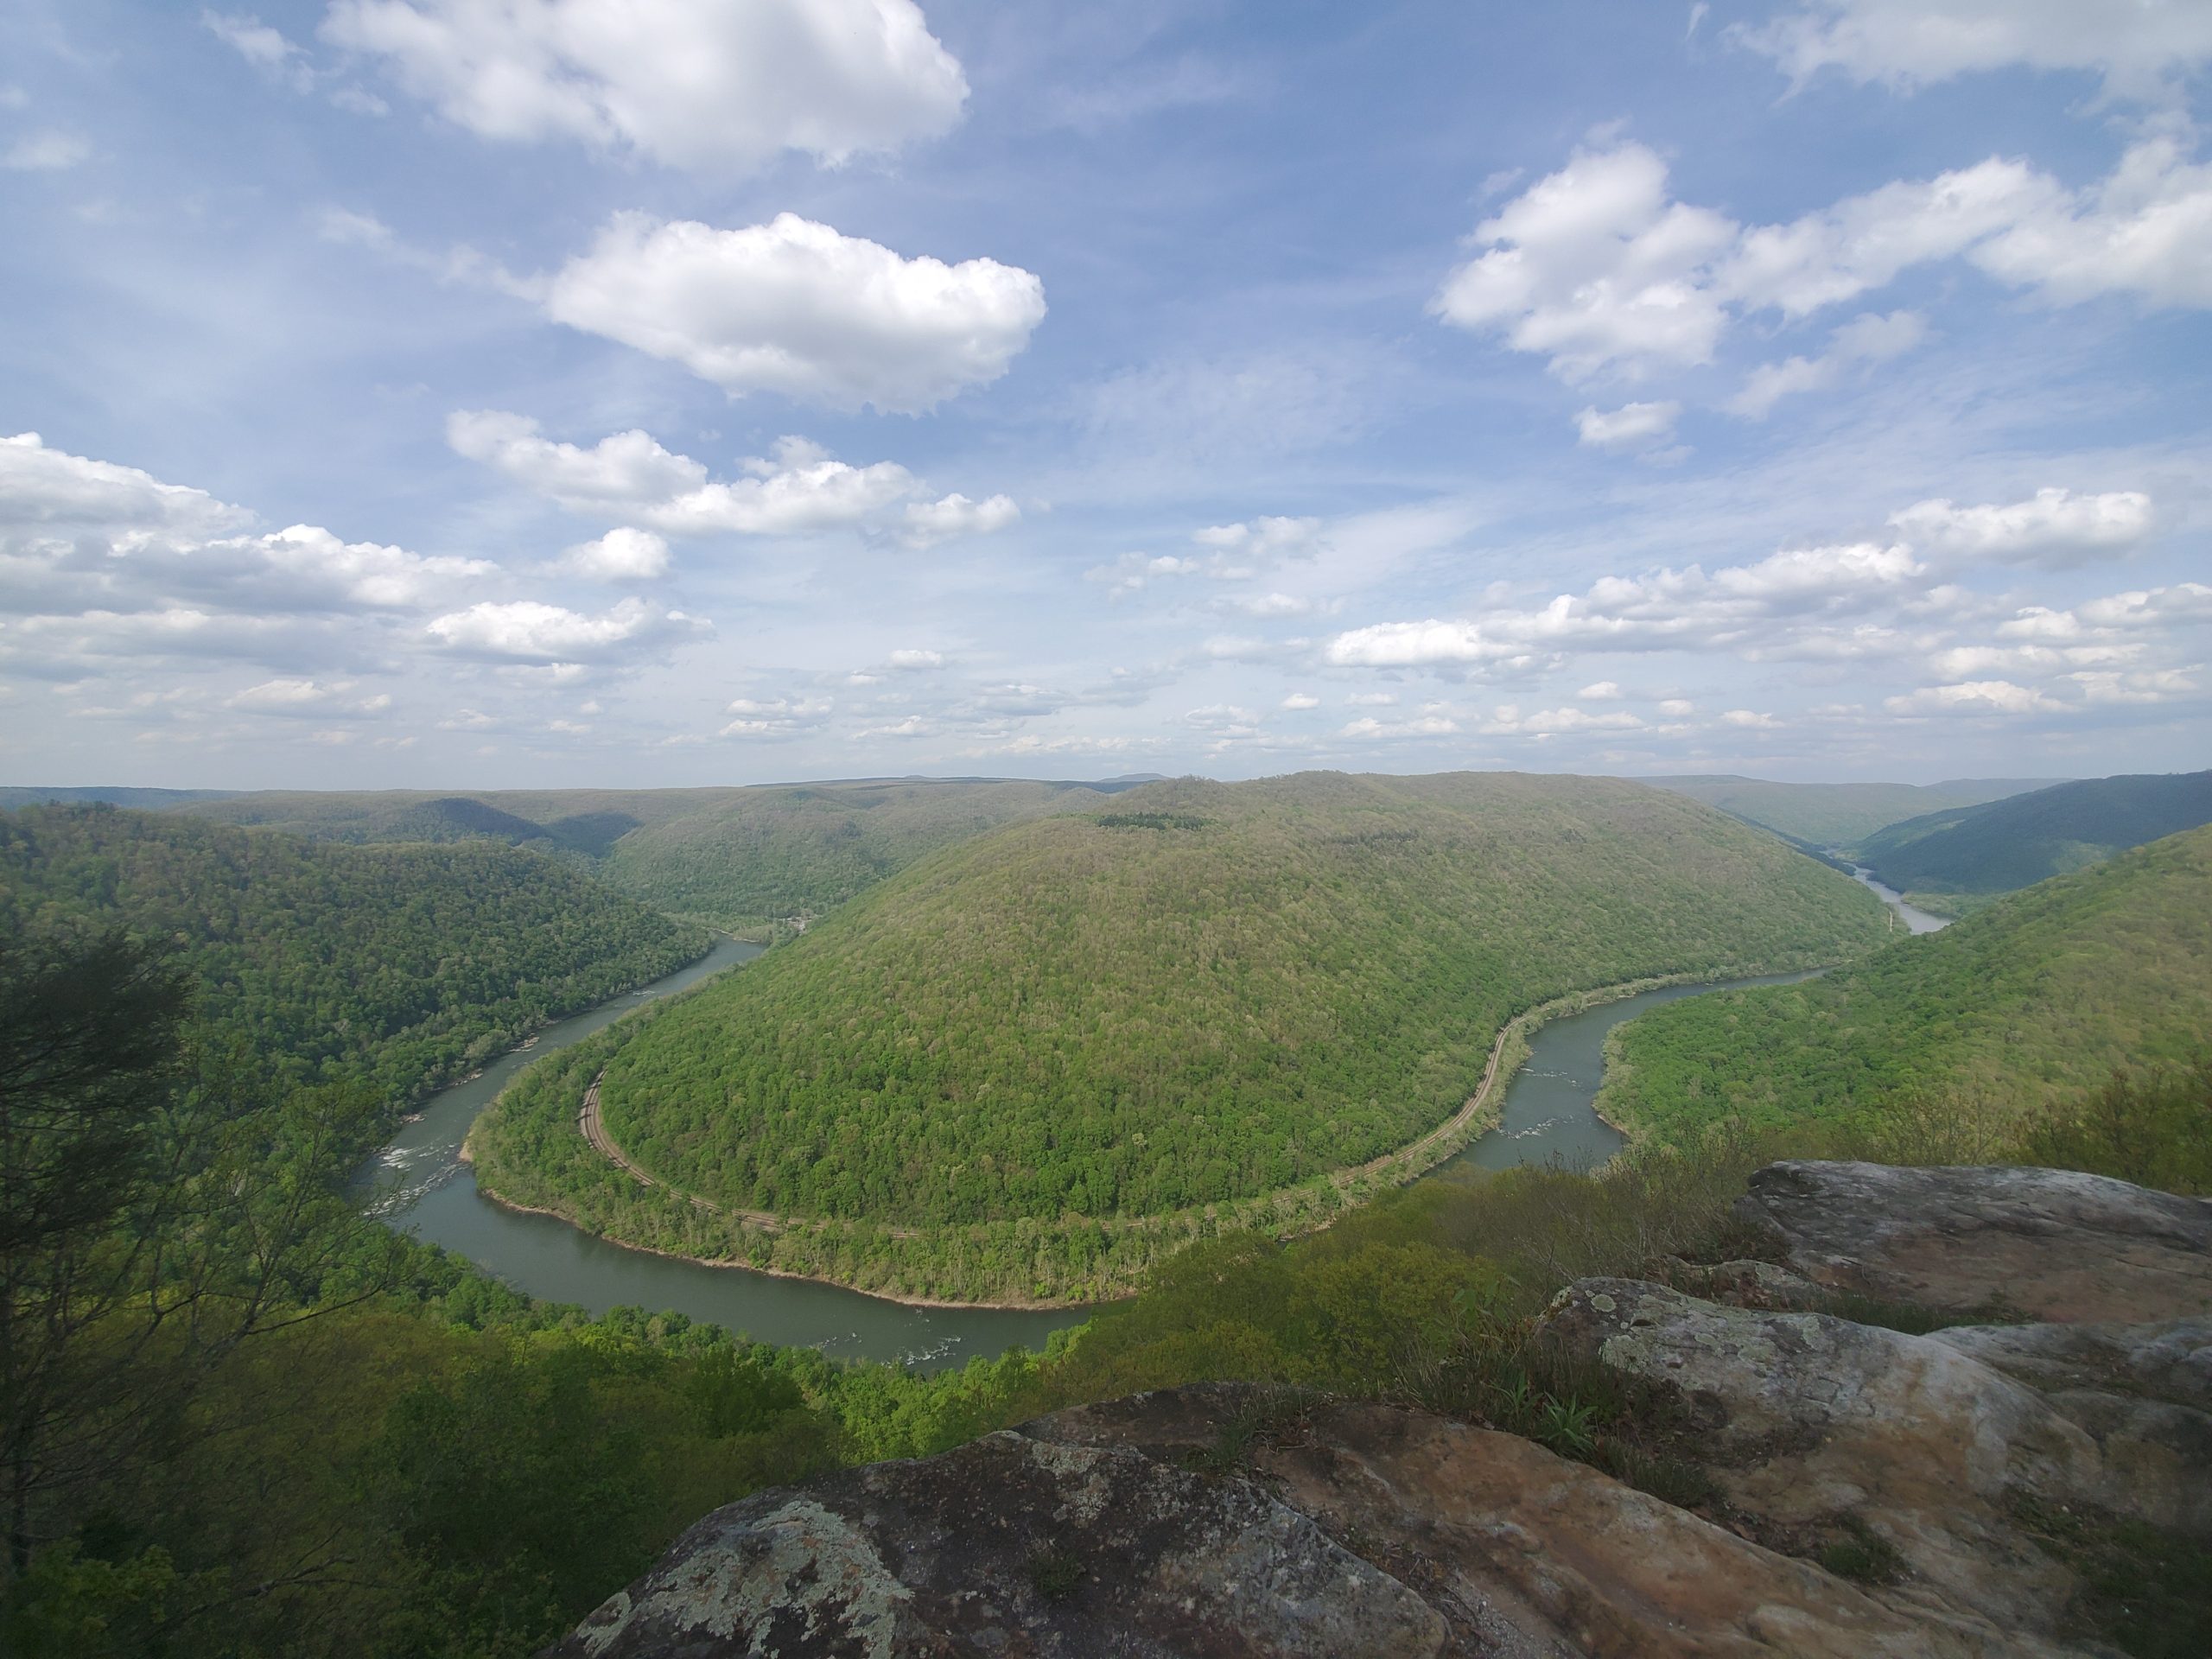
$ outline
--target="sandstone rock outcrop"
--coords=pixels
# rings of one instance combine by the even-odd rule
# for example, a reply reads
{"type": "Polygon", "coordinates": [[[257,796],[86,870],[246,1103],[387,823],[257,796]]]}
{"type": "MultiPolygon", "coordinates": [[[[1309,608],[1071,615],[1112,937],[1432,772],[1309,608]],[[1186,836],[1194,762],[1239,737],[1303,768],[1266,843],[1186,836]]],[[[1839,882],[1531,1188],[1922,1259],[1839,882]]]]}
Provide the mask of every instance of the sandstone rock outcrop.
{"type": "Polygon", "coordinates": [[[1741,1659],[1761,1656],[2044,1659],[2113,1652],[2077,1635],[2078,1573],[2034,1528],[2036,1515],[2115,1518],[2212,1536],[2212,1337],[2203,1205],[2043,1171],[1891,1171],[1863,1165],[1786,1164],[1759,1172],[1744,1204],[1789,1262],[1665,1263],[1667,1283],[1586,1279],[1564,1291],[1538,1326],[1551,1362],[1611,1374],[1705,1471],[1717,1495],[1688,1511],[1523,1438],[1389,1405],[1298,1399],[1241,1384],[1200,1384],[1059,1413],[928,1460],[874,1465],[757,1497],[711,1515],[554,1650],[557,1659],[720,1659],[731,1655],[1507,1656],[1509,1659],[1741,1659]],[[2075,1322],[1971,1325],[1917,1336],[1836,1315],[1835,1308],[1985,1309],[2002,1302],[2075,1322]],[[1858,1540],[1870,1560],[1851,1567],[1821,1541],[1858,1540]]]}
{"type": "Polygon", "coordinates": [[[741,1655],[977,1655],[1342,1656],[1651,1659],[1790,1655],[1815,1659],[1997,1659],[2066,1651],[1961,1621],[1934,1622],[1521,1439],[1383,1405],[1320,1405],[1300,1414],[1295,1433],[1255,1445],[1234,1477],[1210,1478],[1186,1465],[1268,1402],[1260,1389],[1203,1384],[1060,1414],[925,1461],[882,1464],[728,1507],[690,1530],[654,1572],[607,1603],[554,1652],[562,1659],[707,1659],[741,1655]]]}
{"type": "Polygon", "coordinates": [[[1769,1166],[1753,1174],[1737,1214],[1768,1235],[1790,1269],[1825,1287],[1966,1317],[1996,1312],[2048,1322],[2133,1322],[2212,1315],[2212,1202],[2149,1191],[2116,1179],[2073,1172],[2005,1167],[1896,1168],[1866,1163],[1790,1161],[1769,1166]]]}
{"type": "Polygon", "coordinates": [[[1910,1583],[1931,1609],[2009,1629],[2055,1630],[2073,1587],[2068,1574],[2009,1524],[2006,1502],[2019,1496],[2062,1505],[2088,1502],[2114,1509],[2133,1497],[2125,1482],[2111,1482],[2094,1438],[2031,1389],[1941,1342],[1815,1313],[1759,1312],[1721,1306],[1639,1281],[1592,1279],[1566,1291],[1545,1321],[1555,1340],[1618,1372],[1678,1392],[1733,1507],[1782,1532],[1820,1529],[1849,1516],[1898,1551],[1910,1583]]]}
{"type": "Polygon", "coordinates": [[[1018,1637],[1033,1650],[1259,1655],[1309,1650],[1382,1657],[1440,1653],[1446,1632],[1442,1618],[1399,1581],[1338,1545],[1308,1518],[1245,1483],[1216,1481],[1128,1448],[1086,1446],[1006,1431],[930,1460],[882,1463],[720,1510],[682,1538],[662,1567],[600,1609],[557,1652],[620,1659],[652,1655],[988,1653],[1018,1637]],[[1105,1625],[1116,1632],[1112,1646],[1094,1649],[1083,1637],[1105,1625]]]}

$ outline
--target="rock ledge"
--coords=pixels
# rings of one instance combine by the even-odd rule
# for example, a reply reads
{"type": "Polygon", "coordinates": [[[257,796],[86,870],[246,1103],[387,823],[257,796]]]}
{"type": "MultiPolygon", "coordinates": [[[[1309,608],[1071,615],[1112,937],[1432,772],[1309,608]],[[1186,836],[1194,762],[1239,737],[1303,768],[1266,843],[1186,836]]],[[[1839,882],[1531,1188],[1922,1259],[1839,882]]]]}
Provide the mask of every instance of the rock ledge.
{"type": "Polygon", "coordinates": [[[2124,1518],[2202,1536],[2212,1523],[2212,1205],[2061,1172],[1786,1163],[1758,1172],[1741,1205],[1786,1263],[1671,1264],[1672,1285],[1588,1279],[1565,1290],[1539,1325],[1545,1342],[1669,1403],[1721,1496],[1693,1514],[1524,1439],[1387,1405],[1295,1402],[1243,1384],[1196,1385],[1059,1413],[931,1459],[848,1470],[716,1510],[550,1652],[559,1659],[724,1659],[724,1656],[1506,1656],[1508,1659],[1734,1659],[1759,1655],[2037,1659],[2112,1651],[2068,1638],[2075,1574],[2024,1529],[2039,1512],[2124,1518]],[[2037,1319],[1909,1334],[1868,1322],[1885,1302],[1959,1315],[2002,1306],[2037,1319]],[[1805,1541],[1844,1529],[1888,1567],[1847,1580],[1815,1563],[1805,1541]],[[1219,1449],[1250,1443],[1226,1475],[1219,1449]]]}

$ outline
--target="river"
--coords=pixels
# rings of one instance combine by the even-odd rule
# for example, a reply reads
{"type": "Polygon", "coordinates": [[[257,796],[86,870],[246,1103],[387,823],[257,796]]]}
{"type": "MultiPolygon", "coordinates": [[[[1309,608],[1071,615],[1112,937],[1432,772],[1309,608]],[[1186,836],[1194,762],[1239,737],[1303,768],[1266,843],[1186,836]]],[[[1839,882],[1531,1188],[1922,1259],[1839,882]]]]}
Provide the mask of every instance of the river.
{"type": "MultiPolygon", "coordinates": [[[[1040,1349],[1050,1332],[1081,1322],[1086,1310],[919,1309],[831,1286],[684,1262],[611,1243],[553,1217],[512,1211],[484,1198],[458,1152],[475,1116],[525,1065],[594,1033],[643,1002],[683,989],[760,954],[761,947],[722,939],[701,962],[608,1004],[548,1027],[528,1049],[506,1055],[476,1077],[436,1095],[382,1154],[385,1177],[397,1185],[378,1209],[386,1222],[466,1256],[530,1294],[603,1313],[618,1305],[674,1311],[778,1344],[812,1346],[839,1357],[903,1362],[926,1371],[947,1368],[1016,1345],[1040,1349]]],[[[1497,1168],[1554,1159],[1594,1168],[1618,1151],[1623,1138],[1591,1109],[1602,1076],[1604,1039],[1616,1025],[1659,1003],[1706,992],[1804,979],[1800,974],[1659,988],[1548,1021],[1532,1035],[1529,1058],[1508,1084],[1499,1124],[1437,1169],[1497,1168]]],[[[1859,875],[1918,934],[1946,925],[1859,872],[1859,875]]]]}
{"type": "Polygon", "coordinates": [[[1618,1024],[1663,1002],[1716,991],[1794,982],[1814,976],[1807,972],[1662,987],[1546,1021],[1529,1038],[1528,1058],[1509,1082],[1497,1124],[1431,1173],[1446,1174],[1471,1166],[1489,1171],[1555,1159],[1571,1167],[1595,1167],[1607,1161],[1624,1143],[1624,1136],[1598,1116],[1592,1104],[1603,1080],[1605,1039],[1618,1024]]]}
{"type": "Polygon", "coordinates": [[[1904,922],[1913,935],[1922,935],[1939,931],[1949,925],[1949,918],[1936,916],[1909,904],[1900,893],[1878,880],[1871,869],[1853,864],[1851,868],[1855,879],[1873,892],[1904,922]]]}
{"type": "MultiPolygon", "coordinates": [[[[1624,1143],[1624,1136],[1598,1116],[1592,1104],[1603,1080],[1605,1040],[1616,1026],[1661,1003],[1706,993],[1802,981],[1815,974],[1797,973],[1667,988],[1649,991],[1548,1021],[1532,1034],[1528,1058],[1509,1084],[1498,1124],[1433,1172],[1440,1174],[1471,1166],[1491,1170],[1556,1159],[1570,1166],[1595,1167],[1608,1160],[1624,1143]]],[[[1933,932],[1948,925],[1948,920],[1919,910],[1861,867],[1853,867],[1853,876],[1876,893],[1915,936],[1933,932]]]]}
{"type": "Polygon", "coordinates": [[[840,1357],[904,1362],[928,1371],[963,1364],[976,1355],[995,1356],[1011,1344],[1040,1349],[1052,1330],[1082,1322],[1084,1311],[918,1309],[832,1286],[685,1262],[621,1246],[582,1231],[554,1217],[516,1211],[486,1199],[458,1153],[474,1119],[524,1065],[595,1032],[642,1003],[683,989],[761,954],[761,947],[724,939],[702,960],[639,990],[543,1030],[530,1048],[504,1056],[477,1077],[435,1096],[382,1154],[385,1178],[398,1184],[378,1210],[387,1223],[469,1258],[522,1291],[553,1301],[580,1304],[595,1314],[625,1305],[676,1311],[779,1345],[812,1346],[840,1357]]]}

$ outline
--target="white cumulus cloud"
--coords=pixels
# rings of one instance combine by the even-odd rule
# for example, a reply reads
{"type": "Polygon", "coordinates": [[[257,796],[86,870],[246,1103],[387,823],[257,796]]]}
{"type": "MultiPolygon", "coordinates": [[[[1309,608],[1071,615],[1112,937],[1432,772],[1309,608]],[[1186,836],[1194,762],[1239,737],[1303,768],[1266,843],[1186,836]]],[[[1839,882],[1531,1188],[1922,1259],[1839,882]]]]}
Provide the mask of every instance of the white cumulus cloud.
{"type": "Polygon", "coordinates": [[[1681,404],[1674,402],[1630,403],[1610,412],[1587,406],[1576,416],[1580,443],[1611,450],[1645,448],[1670,438],[1681,410],[1681,404]]]}
{"type": "Polygon", "coordinates": [[[1338,634],[1325,646],[1326,659],[1339,665],[1386,667],[1526,665],[1548,652],[1576,649],[1644,650],[1738,647],[1754,652],[1790,650],[1835,620],[1919,594],[1926,568],[1902,544],[1858,543],[1783,550],[1751,564],[1724,568],[1709,574],[1700,567],[1666,568],[1630,577],[1602,576],[1580,594],[1561,594],[1539,608],[1493,610],[1474,618],[1377,624],[1338,634]]]}
{"type": "Polygon", "coordinates": [[[385,64],[402,86],[456,124],[488,138],[522,142],[563,137],[702,172],[749,172],[784,149],[805,152],[830,164],[948,132],[959,121],[968,89],[960,65],[933,35],[912,0],[744,0],[740,3],[680,0],[334,0],[321,31],[327,41],[385,64]]]}
{"type": "Polygon", "coordinates": [[[588,448],[543,438],[535,419],[497,410],[460,410],[447,417],[448,442],[457,454],[493,466],[516,480],[569,508],[622,507],[666,501],[701,489],[707,481],[707,467],[690,458],[671,454],[644,431],[636,429],[611,435],[588,448]]]}
{"type": "Polygon", "coordinates": [[[1172,555],[1155,556],[1134,551],[1121,556],[1111,563],[1092,567],[1085,572],[1085,580],[1110,584],[1110,597],[1116,599],[1141,590],[1155,581],[1185,576],[1198,573],[1203,568],[1198,561],[1172,555]]]}
{"type": "Polygon", "coordinates": [[[671,563],[669,545],[664,537],[649,531],[625,526],[609,531],[604,537],[569,548],[559,563],[562,569],[590,579],[614,582],[649,581],[666,574],[671,563]]]}
{"type": "Polygon", "coordinates": [[[711,626],[703,620],[631,597],[597,616],[539,601],[482,602],[430,620],[424,631],[431,643],[457,654],[488,659],[543,664],[606,663],[664,654],[672,645],[712,634],[711,626]]]}
{"type": "Polygon", "coordinates": [[[1193,533],[1192,540],[1201,545],[1225,552],[1279,554],[1300,551],[1311,547],[1319,537],[1320,526],[1319,518],[1263,516],[1249,521],[1204,528],[1193,533]]]}
{"type": "Polygon", "coordinates": [[[734,717],[717,734],[722,737],[750,739],[785,739],[817,729],[827,723],[835,706],[827,699],[779,697],[772,699],[742,698],[730,702],[725,712],[734,717]]]}
{"type": "Polygon", "coordinates": [[[449,416],[447,437],[455,452],[486,464],[572,512],[629,520],[662,534],[695,536],[724,531],[755,535],[798,534],[848,526],[896,533],[911,545],[927,545],[955,536],[988,533],[1019,520],[1019,508],[1002,494],[976,502],[961,494],[926,500],[922,481],[897,462],[851,466],[803,437],[779,438],[770,456],[746,458],[735,479],[712,480],[703,463],[669,451],[641,429],[610,435],[589,448],[546,438],[534,419],[499,410],[463,411],[449,416]]]}
{"type": "Polygon", "coordinates": [[[1546,738],[1556,735],[1637,730],[1644,727],[1643,720],[1625,711],[1611,711],[1596,715],[1572,705],[1522,714],[1516,704],[1499,705],[1481,728],[1487,734],[1500,735],[1515,734],[1546,738]]]}
{"type": "Polygon", "coordinates": [[[141,470],[48,448],[34,433],[0,441],[0,594],[17,612],[175,612],[178,615],[208,616],[223,612],[275,614],[406,610],[433,603],[452,589],[497,574],[491,562],[457,556],[423,556],[397,546],[345,540],[322,527],[301,524],[264,535],[237,534],[253,515],[198,489],[166,483],[141,470]]]}
{"type": "Polygon", "coordinates": [[[933,502],[915,502],[905,509],[902,538],[911,546],[925,547],[957,536],[990,533],[1005,528],[1020,520],[1020,508],[1010,497],[1000,493],[978,502],[957,493],[933,502]]]}
{"type": "Polygon", "coordinates": [[[79,456],[47,447],[35,432],[0,439],[0,526],[106,527],[121,538],[207,537],[250,523],[252,515],[195,488],[164,483],[139,469],[79,456]]]}
{"type": "Polygon", "coordinates": [[[1963,682],[1926,688],[1885,699],[1885,707],[1894,715],[1912,715],[1956,714],[1990,715],[2063,711],[2066,705],[2037,690],[2001,679],[1963,682]]]}
{"type": "Polygon", "coordinates": [[[678,364],[734,395],[766,391],[829,407],[915,413],[1002,376],[1046,313],[1042,283],[1031,272],[980,257],[950,265],[931,257],[911,257],[786,212],[767,224],[727,231],[691,220],[662,221],[638,213],[617,215],[591,246],[542,283],[542,304],[554,320],[678,364]]]}
{"type": "MultiPolygon", "coordinates": [[[[2173,137],[2161,134],[2132,145],[2109,178],[2076,192],[2020,160],[1995,157],[1925,180],[1895,181],[1779,225],[1750,226],[1671,197],[1664,161],[1638,143],[1580,153],[1476,228],[1474,257],[1451,272],[1431,303],[1432,313],[1460,327],[1500,334],[1513,349],[1544,356],[1560,378],[1576,383],[1608,371],[1624,378],[1710,361],[1727,327],[1745,315],[1771,309],[1793,321],[1879,289],[1914,265],[1962,257],[1999,281],[2062,305],[2116,292],[2162,306],[2212,306],[2212,166],[2191,162],[2173,137]]],[[[1837,343],[1848,360],[1868,361],[1897,348],[1904,323],[1895,318],[1837,343]]],[[[1819,374],[1807,362],[1780,374],[1774,397],[1819,374]]]]}
{"type": "Polygon", "coordinates": [[[2027,500],[2005,505],[1957,505],[1946,498],[1923,500],[1891,515],[1889,522],[1917,545],[1947,554],[2050,569],[2063,569],[2122,551],[2143,541],[2155,527],[2155,517],[2149,495],[2132,491],[2085,495],[2047,486],[2027,500]]]}
{"type": "Polygon", "coordinates": [[[264,603],[286,602],[302,608],[343,604],[378,610],[404,611],[425,604],[453,582],[493,575],[498,568],[489,562],[452,556],[424,556],[397,547],[369,543],[347,543],[322,527],[300,524],[263,537],[210,544],[213,550],[252,555],[275,581],[259,594],[264,603]]]}
{"type": "Polygon", "coordinates": [[[252,709],[283,711],[317,708],[335,699],[347,688],[343,685],[327,685],[310,677],[275,678],[243,690],[227,699],[227,706],[252,709]]]}
{"type": "Polygon", "coordinates": [[[1627,143],[1603,152],[1583,152],[1478,226],[1471,240],[1480,252],[1451,273],[1431,304],[1432,313],[1460,327],[1502,331],[1515,349],[1545,355],[1562,378],[1577,382],[1611,365],[1700,364],[1709,359],[1728,320],[1726,307],[1710,281],[1711,263],[1734,245],[1738,228],[1722,214],[1670,200],[1664,161],[1643,144],[1627,143]]]}
{"type": "Polygon", "coordinates": [[[1384,721],[1370,716],[1356,719],[1341,728],[1340,736],[1374,741],[1450,735],[1461,730],[1457,721],[1446,714],[1424,714],[1398,721],[1384,721]]]}
{"type": "Polygon", "coordinates": [[[1973,251],[1972,262],[2001,281],[2031,289],[2050,304],[2073,303],[2112,292],[2130,293],[2157,307],[2212,307],[2212,164],[2191,162],[2172,137],[2159,136],[2130,148],[2110,178],[2076,194],[2046,194],[2007,228],[1973,251]]]}

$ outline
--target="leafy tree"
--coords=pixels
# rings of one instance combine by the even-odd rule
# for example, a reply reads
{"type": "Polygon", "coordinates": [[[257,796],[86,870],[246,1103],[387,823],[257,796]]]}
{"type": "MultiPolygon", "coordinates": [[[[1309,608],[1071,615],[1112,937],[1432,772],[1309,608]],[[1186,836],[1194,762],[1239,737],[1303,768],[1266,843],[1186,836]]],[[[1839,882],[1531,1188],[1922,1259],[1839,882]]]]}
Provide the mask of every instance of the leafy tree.
{"type": "Polygon", "coordinates": [[[257,1064],[303,1083],[368,1078],[397,1105],[481,1064],[550,1020],[589,1007],[698,957],[709,944],[705,931],[652,912],[542,855],[488,843],[355,849],[97,805],[30,807],[0,816],[0,938],[26,938],[65,931],[118,931],[172,946],[174,963],[197,977],[196,1022],[250,1046],[257,1064]]]}
{"type": "Polygon", "coordinates": [[[171,966],[152,950],[111,933],[0,944],[0,1478],[4,1478],[9,1575],[20,1580],[38,1548],[66,1535],[87,1516],[103,1489],[135,1460],[193,1433],[190,1409],[200,1382],[245,1341],[336,1311],[374,1293],[376,1274],[361,1280],[360,1223],[343,1192],[350,1171],[373,1142],[380,1101],[359,1085],[272,1086],[245,1068],[237,1053],[179,1046],[188,988],[171,966]],[[316,1300],[324,1277],[342,1263],[357,1275],[352,1296],[316,1300]]]}

